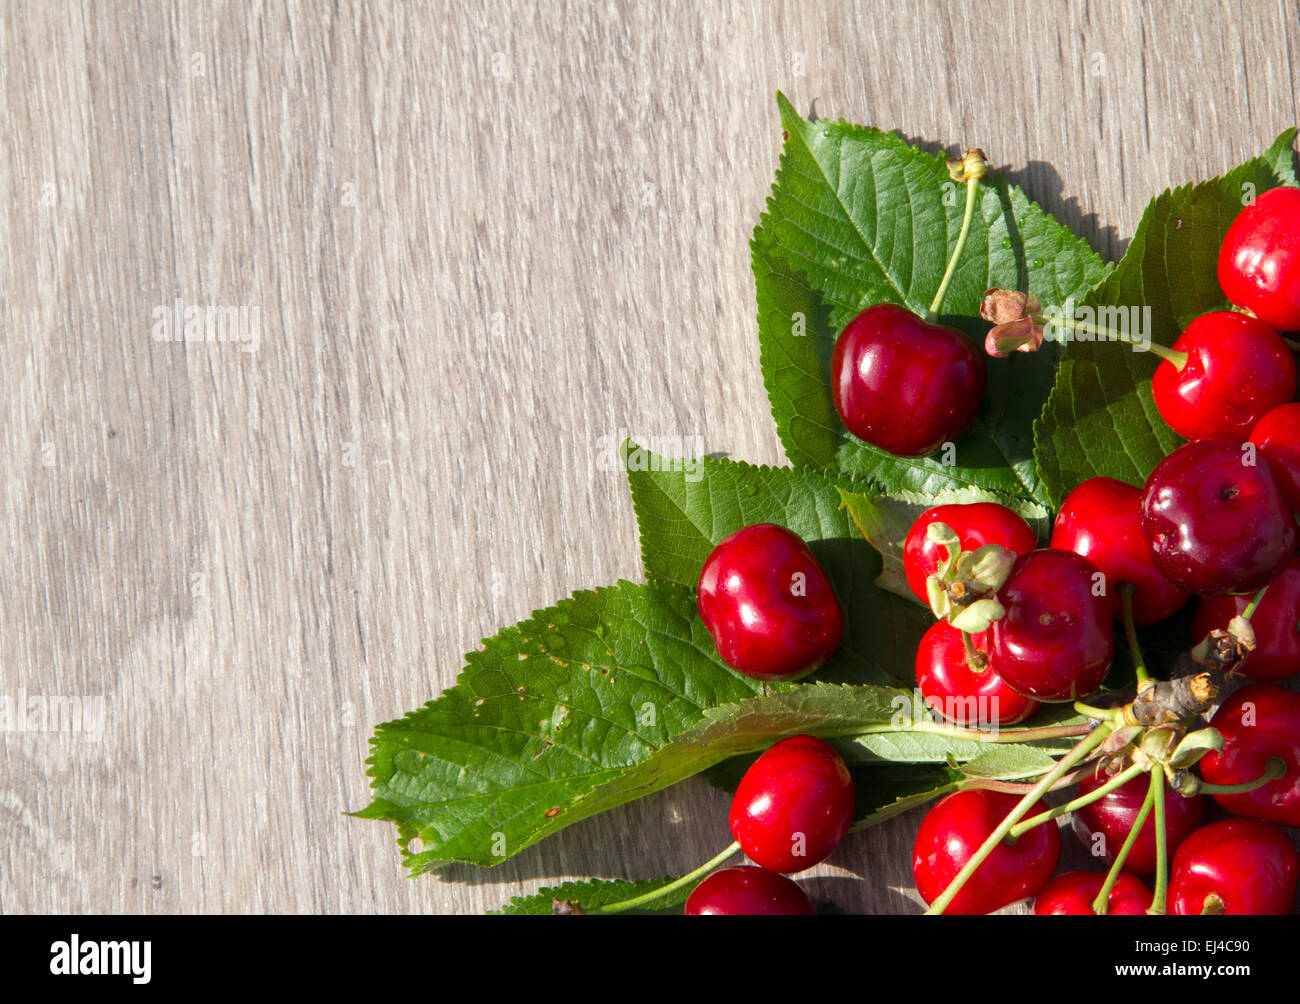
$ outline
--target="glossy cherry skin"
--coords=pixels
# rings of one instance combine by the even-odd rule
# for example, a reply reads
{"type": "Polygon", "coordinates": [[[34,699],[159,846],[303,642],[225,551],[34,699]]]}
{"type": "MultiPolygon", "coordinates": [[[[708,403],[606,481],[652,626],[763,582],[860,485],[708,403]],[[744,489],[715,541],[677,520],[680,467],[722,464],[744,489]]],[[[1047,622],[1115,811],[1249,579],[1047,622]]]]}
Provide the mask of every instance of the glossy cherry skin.
{"type": "Polygon", "coordinates": [[[987,378],[984,356],[970,340],[954,329],[928,323],[902,306],[882,303],[862,311],[842,330],[832,354],[831,387],[835,406],[848,431],[868,443],[898,456],[917,457],[931,454],[946,442],[955,441],[975,417],[981,406],[987,378]]]}
{"type": "Polygon", "coordinates": [[[1183,445],[1159,463],[1148,478],[1141,499],[1142,528],[1156,569],[1183,589],[1201,595],[1252,592],[1274,579],[1286,566],[1296,548],[1296,524],[1268,463],[1248,463],[1255,451],[1243,450],[1241,443],[1225,440],[1202,440],[1183,445]]]}
{"type": "MultiPolygon", "coordinates": [[[[1035,900],[1033,912],[1037,915],[1095,915],[1092,904],[1105,882],[1105,874],[1080,871],[1065,872],[1052,879],[1039,893],[1035,900]]],[[[1145,914],[1153,899],[1153,894],[1140,880],[1128,873],[1121,871],[1109,895],[1107,915],[1136,915],[1145,914]]]]}
{"type": "Polygon", "coordinates": [[[942,504],[926,510],[913,523],[904,542],[904,566],[908,584],[920,601],[928,606],[927,580],[947,557],[946,549],[926,538],[927,529],[932,523],[941,522],[948,526],[958,535],[962,551],[972,551],[987,544],[999,544],[1018,555],[1034,550],[1037,546],[1036,535],[1023,518],[1007,507],[995,503],[942,504]]]}
{"type": "Polygon", "coordinates": [[[751,866],[738,866],[715,872],[700,883],[686,900],[684,915],[815,915],[817,911],[812,901],[796,883],[782,875],[751,866]]]}
{"type": "Polygon", "coordinates": [[[769,681],[796,679],[815,670],[833,654],[843,635],[843,615],[829,580],[805,542],[788,529],[772,524],[757,524],[740,529],[720,542],[704,562],[698,586],[698,611],[724,662],[746,676],[769,681]]]}
{"type": "Polygon", "coordinates": [[[1239,214],[1226,235],[1218,261],[1218,279],[1224,293],[1231,302],[1250,311],[1275,328],[1286,331],[1300,329],[1300,188],[1276,188],[1262,194],[1239,214]]]}
{"type": "Polygon", "coordinates": [[[1300,403],[1291,402],[1280,406],[1263,416],[1250,435],[1250,439],[1269,460],[1287,503],[1293,511],[1300,512],[1300,403]]]}
{"type": "MultiPolygon", "coordinates": [[[[1300,555],[1296,556],[1278,578],[1274,579],[1250,621],[1256,637],[1256,647],[1239,667],[1240,674],[1254,681],[1275,682],[1300,672],[1300,598],[1300,555]]],[[[1226,628],[1231,619],[1245,610],[1250,600],[1249,595],[1205,597],[1198,604],[1192,627],[1194,642],[1200,642],[1211,630],[1226,628]]]]}
{"type": "Polygon", "coordinates": [[[1199,317],[1190,324],[1172,346],[1175,351],[1186,353],[1188,359],[1181,370],[1168,360],[1160,362],[1152,379],[1153,396],[1159,413],[1176,432],[1189,439],[1245,439],[1265,413],[1294,398],[1297,386],[1296,362],[1279,334],[1260,320],[1232,311],[1216,311],[1199,317]]]}
{"type": "Polygon", "coordinates": [[[1221,902],[1223,915],[1290,915],[1294,909],[1297,885],[1300,874],[1300,856],[1283,831],[1267,823],[1244,819],[1231,819],[1204,826],[1190,836],[1173,856],[1167,903],[1168,913],[1175,915],[1202,915],[1210,897],[1217,896],[1221,902]]]}
{"type": "Polygon", "coordinates": [[[1080,483],[1063,501],[1052,531],[1050,547],[1074,552],[1086,558],[1106,576],[1106,589],[1112,600],[1113,616],[1122,620],[1121,582],[1134,585],[1133,608],[1135,623],[1142,625],[1157,623],[1172,615],[1187,601],[1189,595],[1155,570],[1140,521],[1141,489],[1111,478],[1095,477],[1080,483]]]}
{"type": "MultiPolygon", "coordinates": [[[[1142,775],[1072,813],[1072,823],[1075,834],[1090,853],[1100,846],[1105,860],[1111,862],[1124,843],[1140,811],[1149,787],[1149,776],[1142,775]],[[1096,834],[1101,834],[1105,839],[1099,841],[1096,834]]],[[[1165,785],[1166,840],[1169,856],[1203,822],[1205,810],[1205,796],[1183,797],[1165,785]]],[[[1148,816],[1123,866],[1123,871],[1142,876],[1152,876],[1156,867],[1155,819],[1153,811],[1148,816]]],[[[1107,782],[1107,777],[1088,776],[1078,784],[1078,796],[1088,795],[1107,782]]]]}
{"type": "Polygon", "coordinates": [[[1113,659],[1112,601],[1108,595],[1095,595],[1097,569],[1087,559],[1067,550],[1040,549],[1018,557],[998,598],[1006,611],[1004,617],[994,622],[988,634],[991,640],[989,648],[994,670],[1013,690],[1042,702],[1076,700],[1096,690],[1106,676],[1113,659]]]}
{"type": "MultiPolygon", "coordinates": [[[[969,664],[960,631],[944,621],[937,621],[924,634],[918,646],[916,661],[916,680],[925,701],[938,714],[964,728],[986,728],[1016,724],[1031,716],[1040,707],[1037,702],[1014,691],[989,666],[977,673],[969,664]]],[[[978,651],[987,652],[987,634],[972,636],[978,651]]]]}
{"type": "Polygon", "coordinates": [[[812,867],[830,855],[845,837],[853,820],[855,788],[846,763],[833,748],[815,737],[803,735],[780,741],[760,756],[744,775],[733,797],[729,818],[731,833],[749,859],[771,872],[792,873],[812,867]]]}
{"type": "MultiPolygon", "coordinates": [[[[967,790],[946,796],[930,809],[921,823],[913,848],[913,867],[917,890],[927,904],[933,903],[1020,800],[1019,795],[983,790],[967,790]]],[[[995,848],[969,879],[944,912],[953,915],[986,914],[1033,895],[1051,878],[1059,859],[1060,839],[1057,825],[1050,823],[1031,829],[1009,846],[1004,842],[995,848]]],[[[1047,804],[1040,800],[1028,813],[1029,817],[1048,810],[1047,804]]]]}
{"type": "Polygon", "coordinates": [[[1209,753],[1199,761],[1199,772],[1205,781],[1216,784],[1238,784],[1252,781],[1264,773],[1269,759],[1275,757],[1284,761],[1286,773],[1251,792],[1230,795],[1218,794],[1213,796],[1221,807],[1239,816],[1267,821],[1290,827],[1300,826],[1300,695],[1270,683],[1253,683],[1233,693],[1214,714],[1210,724],[1223,735],[1223,750],[1209,753]]]}

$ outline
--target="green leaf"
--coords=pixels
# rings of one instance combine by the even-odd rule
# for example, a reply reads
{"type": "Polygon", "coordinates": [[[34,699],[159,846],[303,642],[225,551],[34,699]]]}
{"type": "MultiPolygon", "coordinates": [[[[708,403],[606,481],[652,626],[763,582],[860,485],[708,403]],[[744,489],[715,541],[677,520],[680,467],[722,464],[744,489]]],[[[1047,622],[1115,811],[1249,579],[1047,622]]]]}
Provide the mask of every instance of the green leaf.
{"type": "MultiPolygon", "coordinates": [[[[781,94],[777,94],[786,141],[771,196],[750,245],[757,293],[761,362],[777,428],[788,457],[797,465],[831,467],[871,480],[887,491],[905,489],[926,494],[971,486],[1044,500],[1032,454],[1032,426],[1051,387],[1054,362],[1051,351],[991,362],[984,412],[956,446],[956,464],[948,467],[938,458],[900,459],[878,450],[847,434],[834,410],[829,389],[829,361],[837,333],[864,307],[879,302],[897,302],[924,316],[939,284],[963,217],[962,197],[948,176],[945,157],[924,153],[890,134],[841,122],[805,122],[781,94]]],[[[1030,291],[1044,302],[1059,302],[1098,283],[1108,270],[1098,255],[1017,189],[993,175],[983,183],[971,235],[946,300],[943,321],[980,340],[988,326],[977,318],[983,291],[993,285],[1030,291]]]]}
{"type": "MultiPolygon", "coordinates": [[[[965,776],[997,780],[1014,780],[1037,777],[1051,770],[1057,761],[1042,747],[1019,744],[986,745],[975,757],[962,764],[960,769],[965,776]]],[[[1069,748],[1076,740],[1066,740],[1061,746],[1062,751],[1069,748]]]]}
{"type": "Polygon", "coordinates": [[[911,527],[924,511],[939,505],[979,502],[995,502],[1007,506],[1023,517],[1042,542],[1050,532],[1051,523],[1047,510],[1037,503],[1024,499],[968,489],[957,491],[946,491],[932,497],[906,491],[889,494],[854,492],[839,488],[840,497],[858,531],[882,556],[882,571],[876,580],[878,586],[915,603],[919,602],[907,582],[904,564],[904,544],[911,527]]]}
{"type": "MultiPolygon", "coordinates": [[[[578,906],[585,913],[649,893],[672,881],[671,877],[654,880],[607,880],[597,879],[569,882],[556,887],[541,888],[533,895],[513,897],[509,904],[498,910],[488,912],[495,915],[534,916],[549,916],[555,914],[557,901],[578,906]]],[[[681,914],[682,907],[692,891],[691,887],[683,887],[654,902],[652,908],[639,911],[628,911],[627,915],[646,914],[681,914]]]]}
{"type": "MultiPolygon", "coordinates": [[[[1291,148],[1296,129],[1289,129],[1261,157],[1241,165],[1223,177],[1165,192],[1150,203],[1121,263],[1081,301],[1086,320],[1090,309],[1100,327],[1142,332],[1157,344],[1172,345],[1185,326],[1203,313],[1229,307],[1218,286],[1216,264],[1223,237],[1242,208],[1244,197],[1284,184],[1297,185],[1291,148]]],[[[1162,458],[1184,441],[1158,416],[1149,382],[1160,360],[1152,353],[1109,342],[1070,340],[1051,395],[1035,429],[1036,457],[1053,509],[1080,482],[1099,475],[1140,486],[1162,458]]],[[[1063,307],[1064,301],[1042,300],[1045,306],[1063,307]]]]}
{"type": "Polygon", "coordinates": [[[805,539],[833,584],[846,615],[845,634],[838,652],[816,675],[821,682],[913,684],[916,644],[933,619],[927,610],[882,592],[873,582],[882,569],[881,559],[855,528],[841,501],[841,490],[863,485],[836,473],[799,469],[760,467],[724,459],[702,458],[688,471],[638,447],[626,452],[629,482],[647,576],[694,588],[707,555],[724,537],[744,526],[765,522],[781,524],[805,539]]]}

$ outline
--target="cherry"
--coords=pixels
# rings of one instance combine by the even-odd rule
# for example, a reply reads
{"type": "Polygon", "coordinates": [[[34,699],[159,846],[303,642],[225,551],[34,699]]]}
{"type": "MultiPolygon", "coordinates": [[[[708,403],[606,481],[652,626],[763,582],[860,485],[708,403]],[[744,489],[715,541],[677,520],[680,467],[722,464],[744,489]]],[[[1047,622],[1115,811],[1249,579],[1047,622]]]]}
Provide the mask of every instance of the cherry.
{"type": "Polygon", "coordinates": [[[729,821],[732,834],[750,860],[770,871],[788,873],[811,868],[833,852],[846,835],[853,820],[855,794],[853,780],[843,759],[827,743],[805,734],[778,742],[759,757],[745,773],[732,800],[729,821]]]}
{"type": "Polygon", "coordinates": [[[1268,821],[1291,827],[1300,826],[1300,695],[1269,683],[1253,683],[1235,692],[1216,710],[1210,724],[1223,735],[1223,750],[1206,754],[1199,763],[1201,777],[1209,783],[1228,785],[1253,781],[1264,773],[1271,757],[1280,759],[1286,768],[1284,774],[1253,791],[1236,794],[1215,794],[1214,799],[1226,810],[1240,816],[1268,821]]]}
{"type": "Polygon", "coordinates": [[[1156,623],[1169,617],[1183,605],[1188,595],[1155,570],[1140,521],[1141,489],[1108,477],[1094,477],[1083,482],[1067,495],[1056,518],[1050,541],[1050,547],[1070,551],[1089,559],[1106,577],[1107,589],[1113,600],[1113,617],[1123,617],[1119,584],[1128,582],[1134,586],[1133,611],[1135,623],[1143,625],[1156,623]]]}
{"type": "Polygon", "coordinates": [[[1300,403],[1287,403],[1276,408],[1264,415],[1256,425],[1249,438],[1268,459],[1289,507],[1294,511],[1300,511],[1300,403]]]}
{"type": "Polygon", "coordinates": [[[740,529],[715,546],[703,565],[698,586],[698,610],[724,662],[749,677],[770,681],[794,679],[814,671],[833,654],[843,635],[843,615],[829,581],[806,543],[788,529],[774,524],[757,524],[740,529]]]}
{"type": "MultiPolygon", "coordinates": [[[[1239,667],[1238,672],[1251,680],[1270,682],[1281,680],[1300,671],[1300,555],[1296,555],[1277,578],[1273,580],[1251,619],[1257,646],[1239,667]]],[[[1226,629],[1231,619],[1245,611],[1251,597],[1240,595],[1201,598],[1192,624],[1193,640],[1198,643],[1213,629],[1226,629]]]]}
{"type": "Polygon", "coordinates": [[[1280,330],[1300,329],[1300,190],[1293,188],[1276,188],[1262,194],[1239,214],[1226,235],[1218,261],[1218,278],[1224,293],[1231,302],[1250,311],[1267,323],[1280,330]]]}
{"type": "Polygon", "coordinates": [[[1167,358],[1159,364],[1152,380],[1152,392],[1159,413],[1176,432],[1189,439],[1245,439],[1263,414],[1295,397],[1297,385],[1296,362],[1279,334],[1261,320],[1230,311],[1215,311],[1194,319],[1172,346],[1173,352],[1186,354],[1185,364],[1180,368],[1167,358]]]}
{"type": "MultiPolygon", "coordinates": [[[[1149,776],[1142,775],[1072,813],[1073,830],[1080,841],[1093,854],[1100,850],[1107,861],[1111,861],[1122,846],[1138,816],[1149,789],[1149,776]],[[1104,839],[1097,841],[1098,833],[1104,839]]],[[[1202,796],[1184,798],[1165,785],[1166,840],[1169,856],[1203,822],[1206,799],[1202,796]]],[[[1124,863],[1123,869],[1135,875],[1148,876],[1156,870],[1156,835],[1154,811],[1148,816],[1124,863]]],[[[1088,776],[1078,784],[1078,797],[1090,794],[1109,780],[1103,776],[1088,776]]]]}
{"type": "Polygon", "coordinates": [[[1175,915],[1200,915],[1204,913],[1220,913],[1228,915],[1287,915],[1293,911],[1300,868],[1300,857],[1285,834],[1275,826],[1254,820],[1229,819],[1200,828],[1184,842],[1173,859],[1168,892],[1168,912],[1175,915]]]}
{"type": "Polygon", "coordinates": [[[902,306],[880,303],[861,312],[845,326],[835,345],[831,365],[831,387],[835,407],[848,430],[863,441],[895,455],[913,457],[928,455],[963,432],[980,410],[987,379],[985,359],[969,339],[955,329],[929,323],[902,306]]]}
{"type": "Polygon", "coordinates": [[[1095,690],[1106,676],[1114,655],[1111,598],[1094,592],[1097,570],[1087,559],[1067,550],[1039,549],[1018,557],[998,597],[1007,613],[990,628],[992,666],[1000,677],[1017,692],[1041,701],[1075,700],[1095,690]]]}
{"type": "MultiPolygon", "coordinates": [[[[938,621],[927,630],[919,643],[916,660],[916,680],[925,701],[939,714],[965,728],[976,728],[1016,724],[1031,716],[1039,707],[1038,703],[1014,691],[987,665],[980,671],[971,667],[960,631],[944,621],[938,621]]],[[[983,654],[987,644],[986,633],[973,636],[974,645],[983,654]]]]}
{"type": "Polygon", "coordinates": [[[995,503],[942,504],[926,510],[913,523],[904,542],[904,567],[909,586],[922,603],[929,605],[926,581],[948,557],[944,547],[928,539],[927,530],[932,523],[939,522],[946,524],[956,533],[963,551],[973,551],[987,544],[998,544],[1019,555],[1034,550],[1037,546],[1036,535],[1023,518],[1007,507],[995,503]]]}
{"type": "Polygon", "coordinates": [[[812,901],[796,883],[784,876],[754,866],[738,866],[715,872],[700,883],[687,898],[684,915],[815,915],[817,911],[812,901]]]}
{"type": "MultiPolygon", "coordinates": [[[[1065,872],[1054,878],[1041,890],[1035,900],[1033,912],[1037,915],[1095,915],[1093,904],[1105,881],[1107,875],[1080,871],[1065,872]]],[[[1136,915],[1145,914],[1153,899],[1152,893],[1138,878],[1121,871],[1108,896],[1108,915],[1136,915]]]]}
{"type": "Polygon", "coordinates": [[[1250,463],[1253,451],[1243,450],[1240,443],[1224,440],[1203,440],[1182,445],[1154,468],[1144,487],[1141,502],[1142,525],[1156,569],[1183,589],[1202,595],[1253,592],[1275,578],[1288,563],[1296,546],[1296,524],[1268,463],[1250,463]]]}
{"type": "MultiPolygon", "coordinates": [[[[1021,799],[1016,794],[977,789],[951,793],[929,809],[920,826],[913,848],[913,867],[917,890],[927,904],[934,902],[1021,799]]],[[[1034,894],[1051,878],[1059,858],[1060,840],[1057,825],[1050,823],[1029,830],[1012,844],[1002,843],[989,854],[955,896],[945,913],[957,915],[987,914],[1034,894]]],[[[1029,812],[1030,817],[1049,810],[1041,800],[1029,812]]]]}

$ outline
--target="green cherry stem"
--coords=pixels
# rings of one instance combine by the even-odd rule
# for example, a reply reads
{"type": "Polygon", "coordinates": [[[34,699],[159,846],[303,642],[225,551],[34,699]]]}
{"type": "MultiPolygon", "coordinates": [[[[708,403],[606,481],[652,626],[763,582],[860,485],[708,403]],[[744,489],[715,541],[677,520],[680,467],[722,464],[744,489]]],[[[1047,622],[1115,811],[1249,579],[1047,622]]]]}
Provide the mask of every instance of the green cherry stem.
{"type": "Polygon", "coordinates": [[[1044,326],[1059,326],[1089,333],[1106,340],[1112,340],[1131,345],[1138,344],[1158,357],[1169,362],[1180,371],[1186,366],[1188,358],[1187,353],[1174,350],[1154,342],[1145,340],[1139,342],[1126,333],[1113,330],[1062,316],[1032,315],[1031,319],[1034,323],[1044,326]]]}
{"type": "Polygon", "coordinates": [[[927,322],[934,323],[937,319],[944,299],[956,271],[957,265],[962,254],[970,231],[976,206],[980,180],[987,174],[987,164],[977,151],[968,150],[962,162],[962,167],[965,173],[967,191],[963,222],[954,248],[938,290],[925,318],[927,322]]]}
{"type": "Polygon", "coordinates": [[[1080,701],[1076,701],[1073,706],[1076,711],[1091,719],[1116,725],[1123,724],[1123,713],[1122,708],[1113,708],[1105,709],[1092,706],[1080,701]]]}
{"type": "Polygon", "coordinates": [[[1102,744],[1114,728],[1108,723],[1099,726],[1080,740],[1018,803],[984,842],[927,910],[926,915],[941,915],[982,863],[1007,836],[1011,829],[1057,781],[1091,754],[1096,747],[1102,744]]]}
{"type": "Polygon", "coordinates": [[[986,654],[981,652],[975,647],[973,639],[969,632],[963,630],[961,633],[968,666],[975,674],[982,674],[988,667],[988,658],[986,654]]]}
{"type": "Polygon", "coordinates": [[[1269,583],[1258,590],[1252,597],[1247,606],[1240,615],[1243,620],[1249,621],[1262,601],[1271,583],[1269,583]]]}
{"type": "Polygon", "coordinates": [[[1135,764],[1092,791],[1073,800],[1052,808],[1045,812],[1017,823],[1009,831],[1008,838],[1013,840],[1037,826],[1043,824],[1094,802],[1120,787],[1144,772],[1145,768],[1135,764]]]}
{"type": "Polygon", "coordinates": [[[1092,905],[1095,914],[1107,914],[1109,910],[1109,897],[1118,879],[1120,873],[1153,807],[1154,801],[1154,789],[1149,787],[1148,792],[1136,817],[1108,872],[1106,879],[1092,905]]]}
{"type": "MultiPolygon", "coordinates": [[[[953,790],[988,790],[1022,795],[1034,789],[1034,783],[1004,781],[973,776],[969,776],[956,783],[953,790]]],[[[1086,765],[1058,779],[1049,790],[1054,791],[1069,787],[1075,784],[1093,769],[1090,765],[1086,765]]]]}
{"type": "Polygon", "coordinates": [[[1124,625],[1127,640],[1136,675],[1138,692],[1144,690],[1151,682],[1137,635],[1133,611],[1133,597],[1135,589],[1131,583],[1120,583],[1119,590],[1121,599],[1124,625]]]}
{"type": "Polygon", "coordinates": [[[739,843],[734,842],[714,858],[690,873],[645,894],[592,910],[592,914],[615,914],[637,908],[660,899],[683,887],[693,883],[740,851],[739,843]]]}
{"type": "Polygon", "coordinates": [[[1167,913],[1168,861],[1165,803],[1165,782],[1163,771],[1159,769],[1152,769],[1149,793],[1153,802],[1156,849],[1156,859],[1155,886],[1152,904],[1147,911],[1148,914],[1163,915],[1167,913]]]}
{"type": "Polygon", "coordinates": [[[1286,763],[1277,757],[1270,757],[1262,774],[1252,781],[1225,785],[1201,782],[1195,789],[1196,794],[1221,795],[1227,795],[1247,793],[1255,790],[1283,776],[1286,772],[1286,763]]]}

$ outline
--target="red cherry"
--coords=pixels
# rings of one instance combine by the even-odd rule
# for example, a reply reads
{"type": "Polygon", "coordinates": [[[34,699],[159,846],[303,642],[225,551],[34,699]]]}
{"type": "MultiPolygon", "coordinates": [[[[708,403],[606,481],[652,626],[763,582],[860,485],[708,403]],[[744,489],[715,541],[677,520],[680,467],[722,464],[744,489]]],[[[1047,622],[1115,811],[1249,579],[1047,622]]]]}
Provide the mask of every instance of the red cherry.
{"type": "MultiPolygon", "coordinates": [[[[1263,599],[1251,618],[1257,646],[1247,657],[1237,671],[1251,680],[1270,682],[1281,680],[1300,671],[1300,555],[1296,556],[1286,568],[1270,585],[1263,599]]],[[[1199,642],[1213,629],[1225,629],[1232,618],[1243,612],[1250,602],[1249,595],[1203,597],[1198,604],[1192,627],[1194,641],[1199,642]]]]}
{"type": "Polygon", "coordinates": [[[1294,511],[1300,511],[1300,403],[1287,403],[1276,408],[1264,415],[1251,433],[1249,441],[1257,445],[1270,462],[1288,505],[1294,511]]]}
{"type": "Polygon", "coordinates": [[[1224,293],[1231,302],[1250,311],[1267,323],[1280,330],[1300,329],[1300,190],[1293,188],[1276,188],[1262,194],[1239,214],[1226,235],[1218,261],[1218,279],[1224,293]]]}
{"type": "Polygon", "coordinates": [[[705,879],[695,888],[687,900],[684,915],[815,915],[817,911],[812,901],[795,882],[783,876],[753,866],[738,866],[716,872],[705,879]]]}
{"type": "Polygon", "coordinates": [[[1300,826],[1300,695],[1269,683],[1253,683],[1235,692],[1216,711],[1210,724],[1223,735],[1223,749],[1208,754],[1199,761],[1200,774],[1206,782],[1225,785],[1251,782],[1264,773],[1270,758],[1280,758],[1286,769],[1283,775],[1250,792],[1230,795],[1218,794],[1213,797],[1223,808],[1237,815],[1293,827],[1300,826]]]}
{"type": "Polygon", "coordinates": [[[1140,522],[1141,489],[1110,478],[1094,477],[1079,484],[1063,501],[1052,531],[1050,547],[1074,552],[1086,558],[1106,576],[1107,590],[1113,600],[1113,617],[1123,617],[1119,584],[1128,582],[1134,586],[1133,607],[1135,623],[1145,625],[1162,621],[1178,610],[1189,596],[1154,569],[1140,522]]]}
{"type": "Polygon", "coordinates": [[[1019,557],[998,597],[1007,613],[990,628],[992,665],[1000,677],[1017,692],[1041,701],[1075,700],[1094,691],[1103,681],[1112,662],[1114,651],[1111,598],[1094,592],[1098,571],[1087,559],[1067,550],[1040,549],[1019,557]]]}
{"type": "Polygon", "coordinates": [[[1168,892],[1168,913],[1176,915],[1199,915],[1206,911],[1234,915],[1287,915],[1293,912],[1300,869],[1300,856],[1284,833],[1275,826],[1254,820],[1230,819],[1200,828],[1185,841],[1173,859],[1168,892]]]}
{"type": "MultiPolygon", "coordinates": [[[[1095,915],[1092,904],[1107,878],[1104,874],[1079,871],[1071,871],[1055,877],[1041,890],[1035,900],[1033,912],[1037,915],[1095,915]]],[[[1108,897],[1108,915],[1136,915],[1145,914],[1153,899],[1153,894],[1140,880],[1122,870],[1108,897]]]]}
{"type": "Polygon", "coordinates": [[[1245,439],[1263,414],[1295,397],[1297,386],[1296,362],[1279,334],[1261,320],[1230,311],[1216,311],[1199,317],[1191,323],[1173,345],[1173,351],[1187,354],[1186,364],[1180,369],[1167,359],[1160,363],[1152,379],[1152,392],[1159,413],[1176,432],[1189,439],[1245,439]]]}
{"type": "Polygon", "coordinates": [[[1023,518],[1007,507],[995,503],[942,504],[926,510],[911,525],[904,544],[904,567],[909,586],[923,604],[929,604],[926,582],[947,557],[947,549],[927,539],[926,532],[931,523],[940,522],[946,524],[957,534],[962,551],[972,551],[987,544],[998,544],[1019,555],[1034,550],[1037,546],[1036,535],[1023,518]]]}
{"type": "MultiPolygon", "coordinates": [[[[928,905],[934,902],[1021,799],[1018,795],[977,789],[952,793],[931,807],[920,826],[913,849],[913,867],[917,890],[928,905]]],[[[1031,828],[1012,844],[1001,843],[983,861],[944,912],[955,915],[986,914],[1033,895],[1052,877],[1060,854],[1060,836],[1055,822],[1031,828]]],[[[1049,810],[1041,800],[1028,812],[1029,817],[1049,810]]]]}
{"type": "Polygon", "coordinates": [[[747,676],[770,681],[794,679],[813,672],[831,656],[842,638],[843,616],[829,580],[804,541],[788,529],[772,524],[756,524],[734,532],[715,547],[704,563],[698,585],[698,610],[724,662],[747,676]]]}
{"type": "Polygon", "coordinates": [[[831,362],[831,390],[836,408],[848,431],[868,443],[898,456],[926,456],[959,436],[973,420],[981,406],[987,378],[984,357],[969,339],[954,329],[928,323],[905,308],[891,303],[867,308],[850,321],[837,340],[831,362]]]}
{"type": "MultiPolygon", "coordinates": [[[[916,661],[916,680],[925,701],[940,715],[965,728],[984,728],[1016,724],[1031,716],[1039,707],[1038,703],[1013,691],[990,667],[978,672],[970,667],[960,631],[944,621],[938,621],[927,630],[919,643],[916,661]]],[[[987,634],[972,636],[978,651],[986,652],[987,634]]]]}
{"type": "Polygon", "coordinates": [[[1249,463],[1253,452],[1242,449],[1242,444],[1226,440],[1202,440],[1183,445],[1158,464],[1149,477],[1142,493],[1142,528],[1150,549],[1155,568],[1181,588],[1202,595],[1253,592],[1276,577],[1288,563],[1296,547],[1296,524],[1268,463],[1249,463]]]}
{"type": "Polygon", "coordinates": [[[769,871],[787,873],[802,871],[822,861],[834,851],[846,835],[853,820],[855,791],[853,782],[845,762],[833,748],[815,737],[803,735],[780,741],[762,754],[744,775],[733,797],[729,819],[732,834],[748,858],[769,871]]]}
{"type": "MultiPolygon", "coordinates": [[[[1143,774],[1072,814],[1073,831],[1090,854],[1100,852],[1107,862],[1112,861],[1132,829],[1149,789],[1149,778],[1143,774]]],[[[1166,840],[1169,856],[1203,822],[1205,809],[1204,796],[1183,797],[1165,785],[1166,840]]],[[[1148,816],[1123,866],[1125,871],[1137,875],[1148,876],[1154,873],[1156,866],[1155,820],[1153,811],[1148,816]]],[[[1078,797],[1087,796],[1109,780],[1103,776],[1087,776],[1078,784],[1078,797]]]]}

